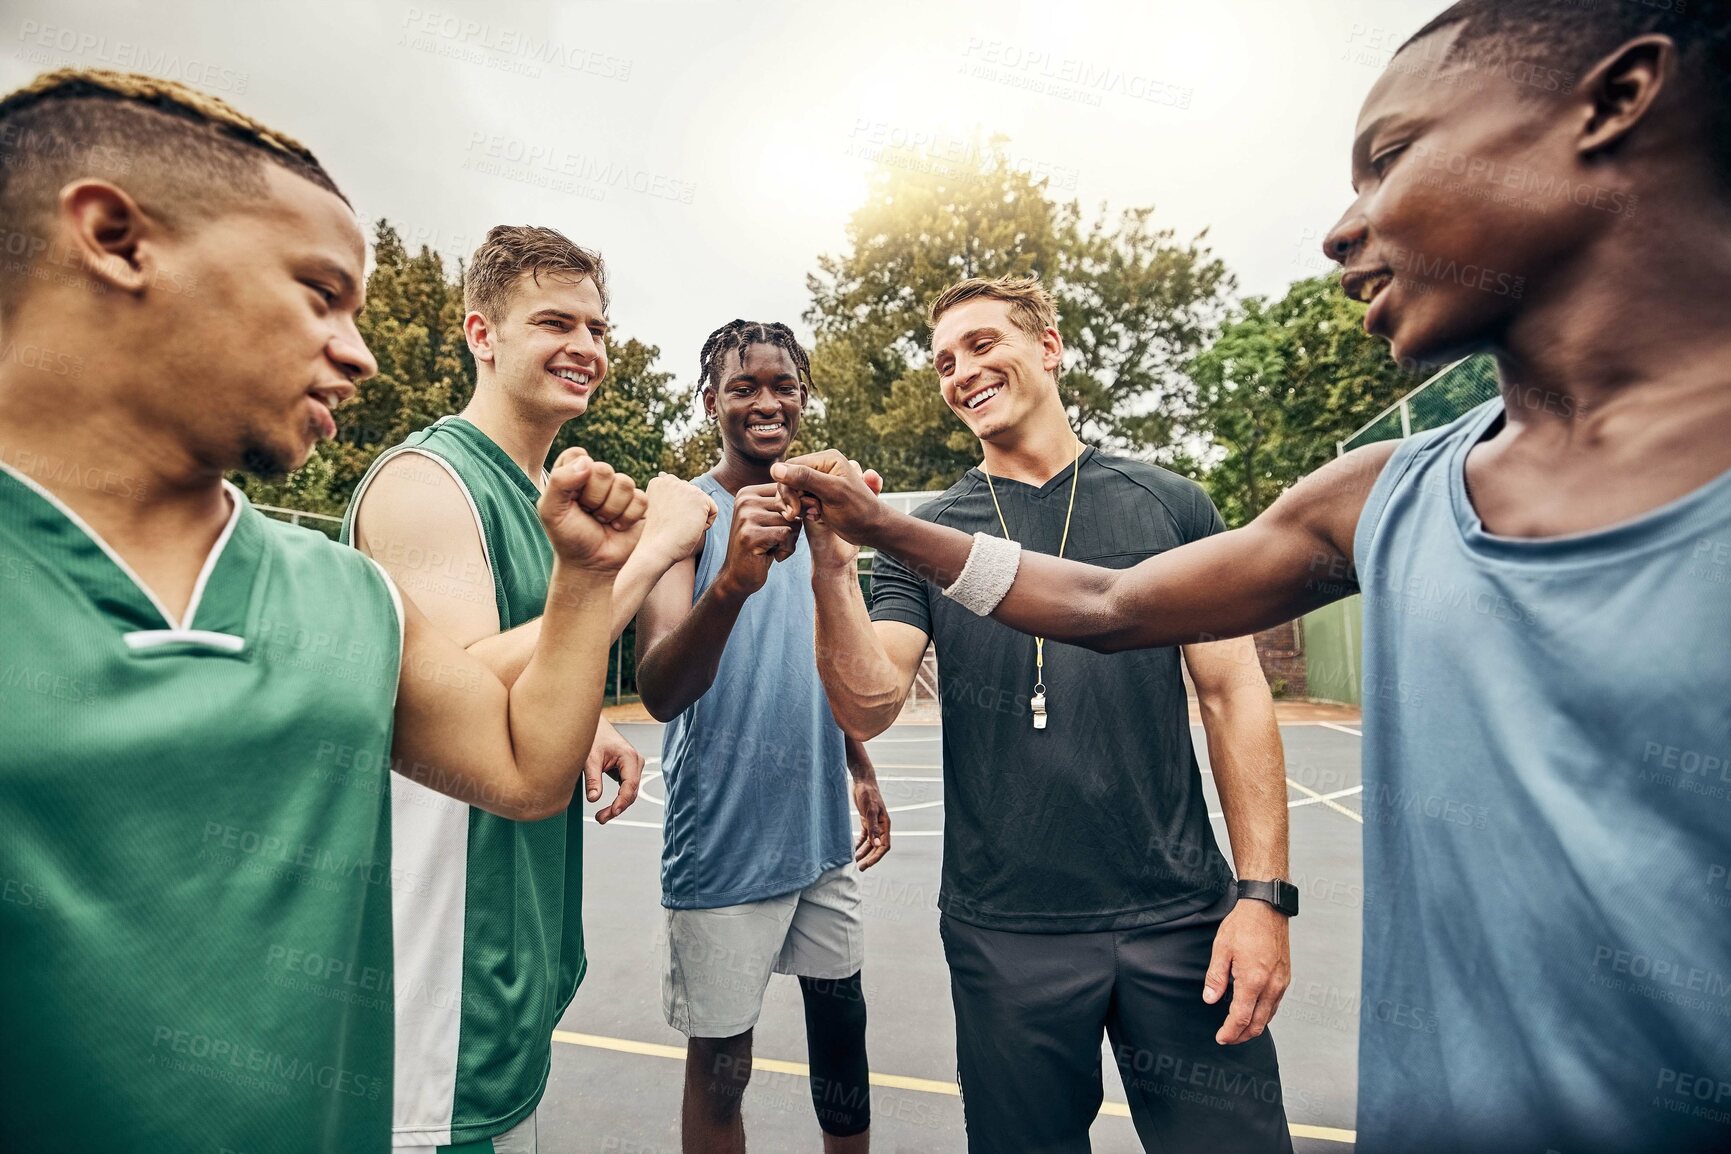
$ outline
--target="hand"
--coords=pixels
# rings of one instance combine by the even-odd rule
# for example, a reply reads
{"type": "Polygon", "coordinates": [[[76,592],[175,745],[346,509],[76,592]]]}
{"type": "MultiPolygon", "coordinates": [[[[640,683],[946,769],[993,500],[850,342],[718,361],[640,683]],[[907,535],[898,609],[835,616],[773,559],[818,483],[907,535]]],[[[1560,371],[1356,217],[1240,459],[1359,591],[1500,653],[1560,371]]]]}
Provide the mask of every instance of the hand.
{"type": "Polygon", "coordinates": [[[611,777],[619,784],[613,803],[595,813],[597,823],[603,825],[621,814],[632,805],[638,796],[645,759],[606,719],[599,722],[595,739],[585,764],[586,796],[591,803],[601,800],[603,775],[611,777]]]}
{"type": "MultiPolygon", "coordinates": [[[[837,534],[822,518],[814,501],[810,515],[804,515],[803,523],[813,558],[814,576],[824,572],[855,571],[859,547],[837,534]]],[[[875,470],[867,470],[860,474],[867,486],[875,493],[881,491],[882,480],[875,470]]],[[[849,460],[852,470],[858,470],[858,462],[849,460]]],[[[784,506],[787,499],[784,491],[784,506]]]]}
{"type": "Polygon", "coordinates": [[[1264,1032],[1290,982],[1288,919],[1267,903],[1253,899],[1242,899],[1221,923],[1214,941],[1211,963],[1205,977],[1204,1001],[1212,1005],[1222,997],[1230,974],[1233,992],[1228,1016],[1216,1036],[1217,1044],[1228,1045],[1251,1040],[1264,1032]]]}
{"type": "Polygon", "coordinates": [[[537,507],[557,558],[581,568],[599,571],[618,571],[639,540],[647,501],[630,477],[615,472],[610,465],[592,460],[582,448],[564,450],[556,462],[537,507]]]}
{"type": "Polygon", "coordinates": [[[881,478],[873,471],[862,471],[859,465],[836,450],[831,449],[798,457],[772,466],[771,474],[780,483],[781,499],[789,519],[819,520],[848,541],[859,544],[881,510],[876,494],[881,488],[881,478]]]}
{"type": "Polygon", "coordinates": [[[791,556],[797,544],[800,526],[787,520],[777,486],[769,484],[742,487],[736,495],[727,553],[718,581],[740,596],[748,596],[765,585],[771,563],[791,556]]]}
{"type": "Polygon", "coordinates": [[[685,559],[697,552],[718,511],[715,502],[696,485],[660,472],[647,485],[645,491],[648,503],[642,540],[638,548],[659,550],[671,564],[685,559]]]}
{"type": "Polygon", "coordinates": [[[891,820],[875,777],[854,778],[853,787],[854,804],[861,818],[861,830],[855,849],[855,861],[861,871],[868,869],[879,861],[889,852],[891,844],[891,820]]]}

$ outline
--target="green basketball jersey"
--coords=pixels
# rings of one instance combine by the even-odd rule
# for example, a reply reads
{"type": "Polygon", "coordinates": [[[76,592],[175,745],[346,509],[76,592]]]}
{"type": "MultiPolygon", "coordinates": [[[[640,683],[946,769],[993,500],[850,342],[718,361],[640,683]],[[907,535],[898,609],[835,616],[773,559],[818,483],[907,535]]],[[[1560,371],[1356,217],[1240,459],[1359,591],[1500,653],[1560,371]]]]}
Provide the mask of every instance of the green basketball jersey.
{"type": "Polygon", "coordinates": [[[0,1017],[0,1149],[259,1154],[372,1151],[388,1144],[392,1074],[390,890],[416,882],[391,870],[386,784],[401,647],[400,605],[380,568],[314,532],[269,520],[227,485],[234,512],[206,561],[183,621],[176,623],[110,548],[47,491],[0,463],[0,1017]]]}
{"type": "MultiPolygon", "coordinates": [[[[582,804],[579,797],[566,814],[535,823],[514,822],[452,800],[399,775],[391,782],[394,852],[401,867],[431,879],[427,889],[394,892],[395,968],[397,1014],[394,1142],[401,1146],[452,1144],[490,1138],[510,1129],[538,1105],[550,1070],[551,1032],[574,995],[586,967],[581,919],[582,804]]],[[[552,551],[536,510],[539,491],[512,459],[476,426],[459,417],[446,417],[380,456],[356,490],[342,532],[352,542],[355,511],[382,463],[406,452],[420,455],[415,467],[441,471],[457,481],[476,521],[493,583],[501,632],[542,615],[551,573],[552,551]]],[[[438,579],[441,549],[430,542],[410,564],[426,565],[429,579],[438,579]]],[[[417,548],[416,543],[392,543],[391,548],[417,548]]]]}

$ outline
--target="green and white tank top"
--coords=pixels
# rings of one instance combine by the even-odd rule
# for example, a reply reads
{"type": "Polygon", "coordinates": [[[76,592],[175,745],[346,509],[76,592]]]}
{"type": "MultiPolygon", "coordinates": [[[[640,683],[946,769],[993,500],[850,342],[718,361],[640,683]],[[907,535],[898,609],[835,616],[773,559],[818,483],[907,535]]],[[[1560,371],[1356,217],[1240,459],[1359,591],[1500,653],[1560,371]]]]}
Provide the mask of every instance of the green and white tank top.
{"type": "MultiPolygon", "coordinates": [[[[397,1013],[394,1143],[400,1146],[455,1144],[494,1137],[515,1125],[538,1105],[550,1070],[552,1030],[574,995],[586,967],[581,919],[582,799],[565,814],[532,824],[510,821],[458,802],[397,774],[391,781],[394,851],[401,866],[428,880],[426,887],[394,891],[395,963],[393,974],[397,1013]]],[[[355,492],[342,534],[352,542],[355,510],[383,463],[405,452],[422,456],[424,468],[444,470],[462,489],[479,529],[493,583],[501,633],[542,615],[552,566],[552,551],[536,511],[540,491],[511,458],[473,423],[447,416],[380,456],[355,492]]],[[[436,580],[440,544],[428,543],[423,562],[436,580]]]]}

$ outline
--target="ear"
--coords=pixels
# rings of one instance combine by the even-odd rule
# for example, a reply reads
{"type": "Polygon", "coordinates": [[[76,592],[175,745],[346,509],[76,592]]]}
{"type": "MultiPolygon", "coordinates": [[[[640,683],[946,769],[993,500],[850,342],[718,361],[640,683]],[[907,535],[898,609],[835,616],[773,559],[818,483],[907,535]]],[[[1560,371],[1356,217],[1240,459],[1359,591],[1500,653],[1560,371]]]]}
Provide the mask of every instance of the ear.
{"type": "Polygon", "coordinates": [[[1652,33],[1630,40],[1590,70],[1577,87],[1577,94],[1588,100],[1587,119],[1576,149],[1584,156],[1605,151],[1619,144],[1646,116],[1676,68],[1676,44],[1668,37],[1652,33]]]}
{"type": "Polygon", "coordinates": [[[493,340],[490,323],[485,316],[477,311],[471,311],[464,317],[463,330],[467,344],[477,363],[485,363],[492,364],[495,358],[493,340]]]}
{"type": "Polygon", "coordinates": [[[71,231],[70,244],[85,272],[111,289],[135,295],[152,283],[150,247],[162,238],[162,230],[125,190],[107,181],[86,178],[67,185],[59,195],[59,221],[71,231]]]}
{"type": "Polygon", "coordinates": [[[1063,344],[1061,335],[1055,327],[1049,327],[1042,333],[1042,365],[1046,371],[1056,376],[1061,369],[1063,353],[1063,344]]]}

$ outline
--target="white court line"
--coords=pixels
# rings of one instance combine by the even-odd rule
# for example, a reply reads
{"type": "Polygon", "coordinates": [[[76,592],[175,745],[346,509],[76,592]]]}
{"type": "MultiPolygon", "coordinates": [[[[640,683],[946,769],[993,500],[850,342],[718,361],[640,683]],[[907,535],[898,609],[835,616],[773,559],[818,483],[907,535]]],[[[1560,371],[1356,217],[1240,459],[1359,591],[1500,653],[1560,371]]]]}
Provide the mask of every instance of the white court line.
{"type": "Polygon", "coordinates": [[[1343,725],[1324,721],[1316,723],[1320,726],[1328,728],[1353,735],[1362,737],[1362,731],[1343,725]]]}
{"type": "MultiPolygon", "coordinates": [[[[1287,777],[1287,784],[1302,793],[1314,801],[1319,802],[1362,825],[1365,821],[1362,815],[1338,803],[1333,798],[1344,794],[1337,793],[1326,796],[1287,777]]],[[[1290,809],[1293,803],[1289,803],[1290,809]]]]}

